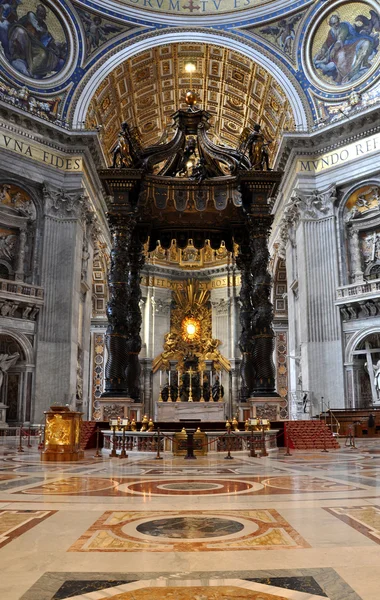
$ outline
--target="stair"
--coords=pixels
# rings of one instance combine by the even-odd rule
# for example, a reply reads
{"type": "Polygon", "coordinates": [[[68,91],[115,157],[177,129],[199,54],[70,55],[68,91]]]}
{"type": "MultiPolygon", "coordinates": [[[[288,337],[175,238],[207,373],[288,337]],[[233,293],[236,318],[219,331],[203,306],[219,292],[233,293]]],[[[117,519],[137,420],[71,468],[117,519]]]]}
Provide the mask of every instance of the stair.
{"type": "Polygon", "coordinates": [[[96,439],[96,432],[97,422],[91,421],[82,421],[81,425],[80,438],[80,449],[83,450],[95,447],[96,439]]]}
{"type": "Polygon", "coordinates": [[[289,421],[285,423],[285,440],[289,438],[289,447],[293,449],[312,450],[331,449],[339,449],[339,444],[329,428],[324,421],[289,421]]]}

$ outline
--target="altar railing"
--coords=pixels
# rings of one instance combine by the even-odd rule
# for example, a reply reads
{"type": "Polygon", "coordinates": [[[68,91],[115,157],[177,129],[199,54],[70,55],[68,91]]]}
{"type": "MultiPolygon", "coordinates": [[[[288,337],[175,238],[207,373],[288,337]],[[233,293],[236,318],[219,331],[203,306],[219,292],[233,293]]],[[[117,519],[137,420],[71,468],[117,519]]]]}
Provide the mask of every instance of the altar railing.
{"type": "MultiPolygon", "coordinates": [[[[146,432],[137,432],[125,431],[125,447],[126,451],[146,452],[157,452],[157,446],[158,434],[156,431],[146,432]]],[[[262,442],[262,431],[233,431],[230,435],[230,449],[236,451],[250,450],[251,446],[252,434],[254,441],[254,445],[256,449],[260,449],[262,442]]],[[[206,440],[205,444],[206,448],[205,453],[208,451],[225,452],[227,447],[226,431],[205,431],[204,433],[206,440]]],[[[174,452],[174,431],[160,433],[160,452],[174,452]]],[[[278,430],[270,430],[265,432],[266,446],[268,451],[277,449],[277,440],[278,430]]],[[[113,448],[112,439],[114,432],[110,430],[102,430],[104,442],[102,447],[106,450],[110,450],[113,448]]],[[[122,431],[116,431],[116,451],[121,451],[122,447],[122,431]]]]}

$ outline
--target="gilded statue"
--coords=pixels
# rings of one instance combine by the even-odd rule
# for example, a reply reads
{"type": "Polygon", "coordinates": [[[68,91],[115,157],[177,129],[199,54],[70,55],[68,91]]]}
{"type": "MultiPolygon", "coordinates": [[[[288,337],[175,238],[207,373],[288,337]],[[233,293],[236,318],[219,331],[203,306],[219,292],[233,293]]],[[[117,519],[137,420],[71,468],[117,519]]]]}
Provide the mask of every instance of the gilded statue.
{"type": "Polygon", "coordinates": [[[266,141],[259,124],[255,124],[252,133],[248,137],[246,143],[246,149],[248,152],[252,170],[257,170],[264,171],[264,165],[267,171],[273,170],[269,166],[269,155],[268,148],[271,142],[270,141],[266,141]]]}
{"type": "MultiPolygon", "coordinates": [[[[196,280],[189,280],[184,288],[176,289],[173,293],[174,306],[171,312],[171,331],[165,335],[162,353],[155,358],[152,365],[154,374],[157,370],[170,371],[170,361],[176,361],[176,369],[179,374],[176,378],[186,387],[187,381],[188,363],[195,369],[192,381],[194,389],[198,389],[201,398],[201,388],[200,373],[205,371],[205,361],[213,361],[213,370],[218,371],[223,370],[230,371],[230,363],[221,353],[218,348],[221,344],[221,341],[212,337],[212,320],[210,298],[210,292],[196,280]]],[[[205,375],[203,382],[203,398],[209,398],[210,392],[210,385],[205,375]]],[[[170,388],[172,398],[176,398],[178,394],[178,388],[172,380],[170,388]]],[[[164,401],[169,387],[169,383],[161,389],[161,396],[164,401]]]]}
{"type": "Polygon", "coordinates": [[[129,145],[123,133],[121,131],[118,135],[118,139],[117,143],[112,152],[113,156],[113,161],[112,168],[124,168],[128,166],[130,157],[129,150],[129,145]]]}

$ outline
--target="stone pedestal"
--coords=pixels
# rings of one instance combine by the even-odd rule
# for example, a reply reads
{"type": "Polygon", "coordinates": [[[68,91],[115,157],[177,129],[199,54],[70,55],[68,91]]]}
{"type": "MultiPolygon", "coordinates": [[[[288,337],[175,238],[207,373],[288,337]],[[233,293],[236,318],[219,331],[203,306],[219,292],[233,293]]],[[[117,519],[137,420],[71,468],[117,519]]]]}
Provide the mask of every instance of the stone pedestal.
{"type": "Polygon", "coordinates": [[[120,397],[102,397],[98,399],[101,406],[101,420],[108,421],[112,418],[125,418],[129,417],[129,410],[130,406],[134,404],[134,400],[132,398],[120,397]]]}
{"type": "Polygon", "coordinates": [[[7,422],[6,421],[6,411],[8,407],[8,406],[1,402],[0,403],[0,429],[8,428],[9,426],[7,422]]]}
{"type": "Polygon", "coordinates": [[[45,430],[44,449],[41,455],[41,461],[78,461],[84,457],[84,452],[80,448],[80,432],[82,417],[82,413],[71,411],[67,406],[52,406],[49,411],[45,411],[45,430]]]}
{"type": "Polygon", "coordinates": [[[225,402],[209,402],[205,403],[195,402],[183,402],[179,403],[175,402],[170,403],[164,402],[156,402],[156,408],[155,421],[162,422],[179,422],[187,420],[200,420],[201,423],[212,422],[225,421],[225,402]]]}
{"type": "Polygon", "coordinates": [[[258,418],[260,417],[268,419],[270,421],[275,421],[280,420],[280,414],[282,398],[279,396],[268,397],[262,396],[264,397],[252,397],[248,400],[250,404],[251,408],[251,418],[258,418]]]}

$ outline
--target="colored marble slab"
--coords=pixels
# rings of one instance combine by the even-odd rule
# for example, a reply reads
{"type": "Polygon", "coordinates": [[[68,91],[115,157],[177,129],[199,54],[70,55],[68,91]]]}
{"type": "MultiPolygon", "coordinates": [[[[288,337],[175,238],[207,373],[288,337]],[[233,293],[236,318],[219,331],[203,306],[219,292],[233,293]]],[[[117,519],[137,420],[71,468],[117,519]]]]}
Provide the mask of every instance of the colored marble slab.
{"type": "MultiPolygon", "coordinates": [[[[0,491],[6,491],[10,489],[22,487],[25,485],[30,485],[34,483],[40,483],[45,479],[42,477],[35,477],[31,478],[18,478],[13,480],[9,480],[2,483],[0,483],[0,491]]],[[[18,493],[18,491],[14,493],[18,493]]]]}
{"type": "Polygon", "coordinates": [[[106,511],[68,550],[74,552],[134,552],[138,551],[161,552],[185,552],[272,549],[284,548],[289,549],[311,547],[273,508],[264,510],[222,511],[211,512],[207,511],[176,511],[168,512],[106,511]],[[191,539],[187,539],[178,528],[178,523],[182,518],[182,523],[187,522],[187,530],[192,529],[191,539]]]}
{"type": "Polygon", "coordinates": [[[149,495],[163,496],[206,495],[225,494],[273,495],[295,493],[355,491],[362,488],[319,478],[300,475],[288,475],[269,477],[252,477],[246,476],[244,480],[232,479],[222,479],[210,480],[206,483],[200,479],[188,479],[180,483],[177,479],[138,481],[132,478],[124,478],[116,475],[111,478],[87,477],[71,477],[45,483],[39,486],[22,490],[22,494],[47,495],[116,496],[149,495]]]}
{"type": "Polygon", "coordinates": [[[305,592],[309,594],[316,594],[323,597],[327,597],[323,590],[313,577],[309,576],[303,577],[276,577],[258,578],[250,579],[248,580],[268,585],[272,585],[277,587],[305,592]]]}
{"type": "MultiPolygon", "coordinates": [[[[190,588],[178,587],[175,591],[175,596],[176,600],[192,600],[196,599],[207,600],[231,600],[235,599],[266,600],[288,600],[283,596],[249,590],[243,590],[238,587],[228,586],[220,586],[209,588],[203,586],[190,588]]],[[[155,589],[150,587],[140,590],[136,590],[119,594],[113,596],[114,600],[173,600],[173,589],[155,589]]],[[[105,600],[109,596],[104,596],[101,600],[105,600]]]]}
{"type": "Polygon", "coordinates": [[[40,523],[56,512],[57,511],[21,510],[0,510],[0,548],[4,546],[13,540],[40,523]]]}
{"type": "Polygon", "coordinates": [[[380,507],[375,505],[371,506],[366,505],[366,506],[329,508],[323,508],[325,510],[378,544],[380,544],[380,507]]]}
{"type": "Polygon", "coordinates": [[[113,580],[95,581],[81,580],[83,581],[70,580],[66,581],[53,596],[52,600],[64,600],[78,594],[86,594],[90,592],[97,591],[112,587],[119,586],[124,584],[133,582],[135,580],[127,580],[113,580]]]}
{"type": "MultiPolygon", "coordinates": [[[[135,582],[135,577],[125,573],[81,573],[75,572],[71,573],[57,572],[44,574],[20,600],[96,600],[107,594],[106,598],[114,598],[127,590],[127,581],[130,592],[133,585],[134,590],[148,588],[170,588],[172,595],[169,600],[177,600],[176,590],[181,587],[202,587],[202,592],[209,587],[222,587],[233,582],[234,586],[244,590],[248,589],[274,595],[283,596],[290,600],[326,600],[362,600],[332,568],[314,568],[312,569],[281,569],[253,571],[227,571],[223,573],[224,578],[221,582],[219,572],[194,572],[189,580],[184,582],[182,574],[170,574],[162,573],[157,580],[157,573],[145,573],[139,575],[139,580],[135,582]],[[133,578],[135,584],[131,583],[133,578]]],[[[150,595],[150,600],[156,598],[150,595]]],[[[189,596],[193,600],[196,596],[189,596]]]]}

